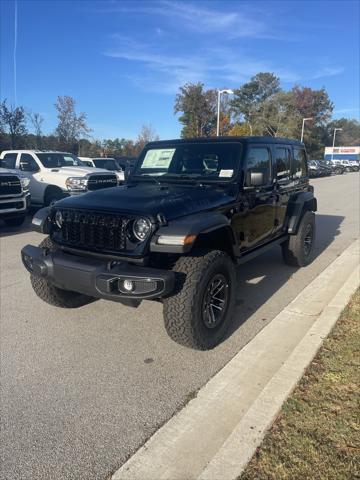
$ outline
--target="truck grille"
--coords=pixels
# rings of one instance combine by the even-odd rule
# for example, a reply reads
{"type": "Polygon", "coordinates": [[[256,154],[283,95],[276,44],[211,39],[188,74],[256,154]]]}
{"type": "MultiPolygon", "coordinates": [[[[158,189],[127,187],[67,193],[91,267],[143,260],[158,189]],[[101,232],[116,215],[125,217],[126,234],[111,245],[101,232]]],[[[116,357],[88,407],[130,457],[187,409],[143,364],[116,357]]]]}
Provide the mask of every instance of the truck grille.
{"type": "Polygon", "coordinates": [[[106,252],[107,251],[122,251],[126,249],[127,239],[127,224],[133,220],[131,218],[118,215],[105,214],[93,212],[60,209],[62,216],[62,228],[54,233],[54,240],[61,244],[76,248],[106,252]]]}
{"type": "Polygon", "coordinates": [[[101,189],[106,188],[113,187],[117,186],[117,177],[118,176],[110,174],[108,175],[104,175],[90,174],[87,186],[88,190],[92,191],[101,189]]]}
{"type": "Polygon", "coordinates": [[[18,195],[22,193],[22,189],[20,179],[15,175],[0,175],[0,196],[3,196],[18,195]]]}

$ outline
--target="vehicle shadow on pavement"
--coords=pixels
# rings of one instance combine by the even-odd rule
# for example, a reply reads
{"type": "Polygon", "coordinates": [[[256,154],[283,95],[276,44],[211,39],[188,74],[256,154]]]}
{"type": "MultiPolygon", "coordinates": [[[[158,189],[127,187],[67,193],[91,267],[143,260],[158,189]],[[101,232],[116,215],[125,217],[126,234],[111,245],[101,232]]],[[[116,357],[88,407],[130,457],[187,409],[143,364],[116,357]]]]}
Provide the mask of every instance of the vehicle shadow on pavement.
{"type": "MultiPolygon", "coordinates": [[[[226,338],[230,337],[239,327],[277,292],[291,277],[299,268],[286,265],[283,260],[280,246],[273,249],[258,257],[254,260],[242,265],[237,268],[237,289],[236,308],[234,313],[234,317],[226,338]]],[[[328,248],[340,232],[340,227],[345,217],[341,216],[325,215],[317,214],[316,219],[317,236],[315,247],[315,258],[328,248]]],[[[263,318],[264,326],[268,319],[263,318]]]]}
{"type": "Polygon", "coordinates": [[[32,226],[32,218],[35,212],[36,211],[29,213],[26,217],[24,223],[20,226],[14,227],[10,227],[5,224],[1,219],[0,221],[0,238],[29,232],[34,230],[32,226]]]}

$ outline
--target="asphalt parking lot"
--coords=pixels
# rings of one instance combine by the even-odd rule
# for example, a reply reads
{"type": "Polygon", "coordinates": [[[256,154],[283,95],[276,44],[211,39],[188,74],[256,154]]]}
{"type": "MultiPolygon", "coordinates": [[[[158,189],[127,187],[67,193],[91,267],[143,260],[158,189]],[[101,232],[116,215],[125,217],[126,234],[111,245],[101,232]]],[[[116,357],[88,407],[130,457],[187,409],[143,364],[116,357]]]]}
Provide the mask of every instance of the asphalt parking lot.
{"type": "Polygon", "coordinates": [[[110,302],[98,301],[77,310],[56,309],[40,301],[31,290],[28,275],[21,264],[19,252],[24,243],[40,243],[42,235],[32,232],[29,224],[20,230],[1,227],[1,405],[2,413],[1,442],[1,479],[12,480],[72,479],[105,480],[158,428],[269,322],[309,283],[359,235],[359,174],[351,173],[336,177],[319,178],[312,181],[318,199],[317,230],[317,258],[308,268],[298,270],[283,264],[279,247],[238,269],[238,288],[237,307],[232,330],[224,343],[210,352],[193,351],[179,346],[168,338],[162,325],[161,304],[145,302],[135,310],[110,302]]]}

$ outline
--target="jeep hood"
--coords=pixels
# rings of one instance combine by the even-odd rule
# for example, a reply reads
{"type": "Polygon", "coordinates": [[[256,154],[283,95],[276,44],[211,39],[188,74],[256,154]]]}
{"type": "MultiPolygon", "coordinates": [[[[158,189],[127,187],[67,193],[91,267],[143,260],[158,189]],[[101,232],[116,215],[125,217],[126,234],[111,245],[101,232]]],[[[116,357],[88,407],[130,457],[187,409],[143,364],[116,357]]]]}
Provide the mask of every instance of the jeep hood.
{"type": "Polygon", "coordinates": [[[104,169],[88,167],[58,167],[60,168],[47,169],[51,172],[55,172],[58,175],[62,175],[67,177],[83,177],[89,174],[108,174],[113,173],[109,171],[104,169]]]}
{"type": "Polygon", "coordinates": [[[100,190],[95,192],[90,192],[77,197],[70,197],[57,202],[57,206],[67,208],[81,209],[149,216],[155,218],[158,213],[162,213],[169,220],[184,216],[218,208],[232,202],[236,199],[236,194],[228,193],[229,187],[220,187],[214,184],[204,185],[189,185],[179,184],[159,185],[145,183],[133,184],[100,190]]]}

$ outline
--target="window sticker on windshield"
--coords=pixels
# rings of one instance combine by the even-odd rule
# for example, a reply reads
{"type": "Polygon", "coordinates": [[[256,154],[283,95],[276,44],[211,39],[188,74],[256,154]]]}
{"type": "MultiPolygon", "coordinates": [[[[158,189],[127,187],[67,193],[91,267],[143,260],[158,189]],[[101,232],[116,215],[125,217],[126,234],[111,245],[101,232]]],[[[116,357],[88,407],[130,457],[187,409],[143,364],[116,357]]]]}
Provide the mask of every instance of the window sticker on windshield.
{"type": "Polygon", "coordinates": [[[171,149],[156,149],[148,150],[143,161],[141,168],[149,168],[153,169],[159,168],[164,169],[168,169],[174,154],[175,148],[171,149]]]}
{"type": "Polygon", "coordinates": [[[227,178],[232,177],[233,173],[233,170],[226,170],[222,169],[221,171],[220,169],[219,177],[223,177],[227,178]]]}

